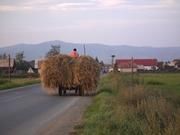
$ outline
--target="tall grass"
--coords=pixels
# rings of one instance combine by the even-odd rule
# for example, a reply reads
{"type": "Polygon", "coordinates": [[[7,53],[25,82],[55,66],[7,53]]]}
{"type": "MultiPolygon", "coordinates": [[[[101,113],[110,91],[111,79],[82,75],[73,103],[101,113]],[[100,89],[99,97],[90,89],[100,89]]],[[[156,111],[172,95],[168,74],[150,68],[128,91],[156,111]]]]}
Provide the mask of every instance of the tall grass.
{"type": "Polygon", "coordinates": [[[180,135],[180,108],[176,101],[172,102],[173,99],[169,100],[169,97],[173,98],[173,92],[171,96],[162,93],[162,91],[152,90],[141,83],[141,81],[138,76],[134,76],[134,85],[130,85],[131,83],[129,74],[110,74],[101,79],[98,89],[100,92],[100,94],[96,96],[92,105],[88,109],[85,115],[83,127],[80,131],[79,129],[79,134],[88,135],[149,135],[180,135]]]}
{"type": "Polygon", "coordinates": [[[33,84],[40,83],[40,79],[38,78],[12,78],[10,82],[7,78],[4,79],[0,78],[0,90],[3,90],[13,88],[20,87],[33,84]]]}

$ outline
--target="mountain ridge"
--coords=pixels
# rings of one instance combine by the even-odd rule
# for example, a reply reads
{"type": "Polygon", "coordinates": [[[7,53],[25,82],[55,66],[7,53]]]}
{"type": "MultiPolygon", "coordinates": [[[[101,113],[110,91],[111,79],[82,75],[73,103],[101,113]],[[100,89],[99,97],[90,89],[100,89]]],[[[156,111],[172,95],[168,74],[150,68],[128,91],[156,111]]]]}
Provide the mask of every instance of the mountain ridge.
{"type": "MultiPolygon", "coordinates": [[[[180,58],[180,47],[138,47],[127,45],[110,45],[95,43],[87,43],[86,45],[85,43],[87,55],[89,55],[93,57],[98,57],[100,61],[101,60],[102,60],[106,63],[110,63],[111,61],[111,54],[116,55],[116,58],[131,58],[132,56],[135,58],[156,58],[161,61],[167,61],[175,59],[180,58]]],[[[9,53],[14,57],[17,52],[25,51],[24,52],[26,61],[27,60],[31,60],[40,58],[44,57],[51,47],[51,45],[60,45],[61,47],[61,53],[66,54],[68,54],[73,48],[77,48],[78,51],[82,56],[84,51],[83,46],[85,44],[76,43],[66,42],[59,40],[54,40],[50,41],[47,41],[39,43],[31,44],[23,43],[10,46],[6,47],[1,47],[0,50],[0,54],[5,53],[9,53]]]]}

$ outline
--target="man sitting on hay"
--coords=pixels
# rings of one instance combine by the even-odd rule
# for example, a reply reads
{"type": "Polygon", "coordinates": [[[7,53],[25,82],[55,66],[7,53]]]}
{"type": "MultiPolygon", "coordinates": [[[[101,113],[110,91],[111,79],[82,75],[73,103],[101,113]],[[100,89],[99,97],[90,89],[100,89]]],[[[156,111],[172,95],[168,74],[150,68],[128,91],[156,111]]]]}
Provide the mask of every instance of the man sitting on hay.
{"type": "Polygon", "coordinates": [[[78,58],[79,56],[79,55],[76,48],[74,48],[73,51],[70,52],[69,56],[73,57],[74,58],[78,58]]]}

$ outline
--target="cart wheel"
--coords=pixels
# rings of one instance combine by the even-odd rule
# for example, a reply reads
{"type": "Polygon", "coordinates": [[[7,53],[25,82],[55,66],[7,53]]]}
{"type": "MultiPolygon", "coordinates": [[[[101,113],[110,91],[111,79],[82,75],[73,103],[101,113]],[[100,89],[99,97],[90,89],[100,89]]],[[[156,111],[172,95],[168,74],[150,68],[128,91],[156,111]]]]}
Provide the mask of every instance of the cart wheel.
{"type": "Polygon", "coordinates": [[[84,92],[80,86],[79,91],[79,96],[83,96],[84,94],[84,92]]]}
{"type": "Polygon", "coordinates": [[[63,90],[63,94],[66,95],[66,90],[63,90]]]}
{"type": "Polygon", "coordinates": [[[59,89],[58,93],[59,91],[59,96],[62,96],[62,89],[60,85],[58,91],[59,89]]]}
{"type": "Polygon", "coordinates": [[[75,94],[79,93],[78,92],[78,88],[75,88],[75,94]]]}

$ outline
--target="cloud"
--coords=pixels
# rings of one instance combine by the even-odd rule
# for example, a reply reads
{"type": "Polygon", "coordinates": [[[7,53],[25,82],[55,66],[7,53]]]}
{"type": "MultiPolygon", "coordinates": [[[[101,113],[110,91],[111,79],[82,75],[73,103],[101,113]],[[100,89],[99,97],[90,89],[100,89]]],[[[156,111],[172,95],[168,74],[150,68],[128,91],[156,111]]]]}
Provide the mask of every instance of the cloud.
{"type": "Polygon", "coordinates": [[[173,5],[176,3],[176,0],[160,0],[160,4],[173,5]]]}
{"type": "Polygon", "coordinates": [[[176,0],[158,0],[148,1],[143,1],[135,0],[137,1],[123,0],[87,0],[83,2],[62,2],[54,0],[31,0],[33,1],[29,1],[12,5],[4,4],[5,5],[0,4],[0,10],[1,12],[12,11],[18,11],[37,10],[45,10],[62,11],[81,10],[90,10],[99,9],[103,10],[117,8],[124,8],[130,9],[147,8],[149,9],[154,8],[165,8],[175,6],[178,1],[176,0]]]}
{"type": "Polygon", "coordinates": [[[0,5],[0,11],[12,11],[17,10],[17,7],[8,5],[0,5]]]}
{"type": "Polygon", "coordinates": [[[81,2],[82,3],[78,2],[80,3],[61,3],[54,5],[52,5],[47,8],[50,10],[60,10],[64,11],[69,10],[84,9],[88,9],[94,6],[94,3],[90,2],[83,2],[85,3],[81,2]]]}
{"type": "Polygon", "coordinates": [[[19,11],[32,10],[33,8],[29,6],[19,6],[5,5],[0,5],[0,12],[4,12],[13,11],[19,11]]]}
{"type": "Polygon", "coordinates": [[[12,5],[13,4],[0,4],[0,11],[6,12],[7,11],[13,11],[30,10],[56,10],[54,11],[58,10],[58,11],[60,10],[65,11],[70,10],[74,10],[89,9],[95,6],[95,3],[91,1],[87,2],[62,2],[46,0],[41,0],[35,1],[37,0],[31,0],[33,1],[29,1],[25,2],[12,5]]]}
{"type": "Polygon", "coordinates": [[[94,2],[99,5],[106,7],[110,7],[117,6],[121,4],[126,4],[127,2],[127,0],[91,0],[94,2]]]}
{"type": "Polygon", "coordinates": [[[39,1],[35,0],[30,0],[32,1],[29,1],[21,3],[23,5],[33,6],[37,5],[50,4],[50,1],[48,0],[37,0],[39,1]]]}

